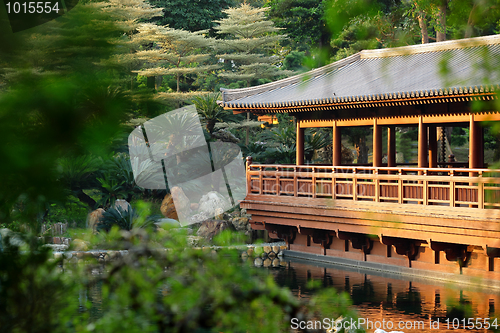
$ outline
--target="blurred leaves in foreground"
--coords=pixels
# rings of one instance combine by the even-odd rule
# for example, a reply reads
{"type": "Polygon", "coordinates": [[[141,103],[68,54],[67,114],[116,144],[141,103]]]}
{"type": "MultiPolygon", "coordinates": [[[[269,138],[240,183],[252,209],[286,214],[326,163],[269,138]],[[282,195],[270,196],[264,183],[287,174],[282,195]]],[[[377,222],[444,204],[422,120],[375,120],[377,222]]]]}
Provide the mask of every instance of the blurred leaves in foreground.
{"type": "Polygon", "coordinates": [[[166,332],[290,332],[291,319],[310,320],[353,316],[348,296],[331,289],[319,293],[310,300],[297,300],[288,289],[277,286],[271,275],[257,270],[248,262],[242,263],[237,250],[220,249],[216,252],[209,248],[197,249],[188,247],[186,229],[171,229],[166,233],[152,233],[151,229],[135,228],[126,232],[115,227],[105,236],[111,247],[128,250],[128,255],[118,255],[116,251],[107,251],[109,262],[105,265],[83,256],[76,256],[59,267],[60,261],[49,261],[50,253],[41,244],[26,236],[13,235],[29,245],[29,251],[21,251],[21,245],[12,245],[10,239],[3,239],[4,248],[0,255],[0,326],[3,332],[166,332]]]}
{"type": "Polygon", "coordinates": [[[6,41],[7,49],[2,48],[0,64],[0,131],[2,138],[0,145],[0,154],[2,161],[0,165],[0,224],[8,224],[15,221],[34,225],[36,213],[45,210],[51,201],[65,198],[64,184],[60,181],[56,166],[57,160],[63,157],[71,159],[86,153],[92,153],[99,156],[109,150],[114,138],[122,131],[120,122],[124,119],[130,103],[128,95],[118,84],[120,77],[119,68],[102,64],[103,60],[121,51],[118,40],[122,34],[105,13],[90,5],[78,5],[66,15],[36,28],[13,35],[9,30],[5,18],[4,7],[0,8],[1,41],[6,41]]]}

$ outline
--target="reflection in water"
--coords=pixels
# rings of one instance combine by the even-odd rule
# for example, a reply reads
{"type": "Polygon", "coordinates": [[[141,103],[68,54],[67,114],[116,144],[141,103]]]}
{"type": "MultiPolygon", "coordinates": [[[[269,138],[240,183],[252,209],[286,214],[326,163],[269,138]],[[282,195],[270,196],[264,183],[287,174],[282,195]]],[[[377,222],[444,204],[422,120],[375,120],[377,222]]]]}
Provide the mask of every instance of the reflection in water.
{"type": "MultiPolygon", "coordinates": [[[[472,317],[475,324],[478,317],[482,323],[485,318],[492,318],[487,321],[494,326],[496,317],[495,306],[500,300],[500,291],[460,286],[449,283],[443,283],[435,280],[400,276],[392,274],[353,268],[325,263],[313,263],[297,259],[293,259],[284,266],[270,269],[279,285],[288,287],[297,297],[308,299],[314,294],[314,290],[308,287],[308,282],[314,280],[321,283],[322,287],[334,287],[338,292],[345,291],[349,293],[360,317],[375,321],[408,322],[408,327],[400,330],[406,332],[444,332],[448,331],[459,332],[484,332],[487,330],[469,330],[463,329],[468,323],[468,319],[472,317]],[[418,328],[416,322],[424,325],[418,328]]],[[[366,330],[372,332],[375,330],[366,330]]]]}

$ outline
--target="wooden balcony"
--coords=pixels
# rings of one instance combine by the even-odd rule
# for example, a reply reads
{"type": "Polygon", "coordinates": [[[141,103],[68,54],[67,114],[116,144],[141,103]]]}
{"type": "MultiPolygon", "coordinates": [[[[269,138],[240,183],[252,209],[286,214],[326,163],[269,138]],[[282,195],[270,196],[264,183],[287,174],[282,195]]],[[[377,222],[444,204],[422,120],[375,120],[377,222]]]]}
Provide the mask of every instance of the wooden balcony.
{"type": "Polygon", "coordinates": [[[436,205],[452,207],[473,207],[482,209],[500,207],[499,201],[500,197],[500,170],[481,169],[415,168],[373,167],[336,167],[314,166],[276,165],[262,165],[252,164],[247,171],[247,195],[267,195],[277,197],[295,197],[299,203],[302,198],[325,198],[339,200],[379,202],[391,202],[401,204],[436,205]]]}
{"type": "Polygon", "coordinates": [[[354,167],[350,166],[274,165],[250,164],[247,168],[247,197],[241,204],[251,215],[254,229],[266,229],[281,236],[305,229],[330,233],[337,235],[341,233],[353,233],[378,236],[380,240],[388,236],[421,241],[425,243],[440,242],[478,246],[485,248],[500,248],[500,198],[500,170],[453,168],[354,167]]]}

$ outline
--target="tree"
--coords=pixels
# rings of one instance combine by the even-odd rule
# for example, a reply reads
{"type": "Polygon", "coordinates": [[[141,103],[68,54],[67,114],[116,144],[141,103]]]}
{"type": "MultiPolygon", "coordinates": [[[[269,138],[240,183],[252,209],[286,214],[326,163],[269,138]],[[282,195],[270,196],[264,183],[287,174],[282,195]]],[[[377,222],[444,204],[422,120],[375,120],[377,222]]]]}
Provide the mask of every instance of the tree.
{"type": "Polygon", "coordinates": [[[214,33],[212,29],[214,25],[214,21],[219,20],[225,17],[223,10],[233,6],[233,0],[215,0],[209,1],[187,0],[148,0],[152,5],[166,9],[164,15],[148,21],[163,26],[168,26],[174,29],[185,30],[193,32],[201,30],[210,30],[211,35],[214,33]]]}
{"type": "MultiPolygon", "coordinates": [[[[15,44],[9,53],[17,56],[7,60],[5,64],[12,69],[9,76],[3,76],[7,89],[0,91],[0,131],[4,134],[0,145],[2,184],[0,191],[0,224],[10,225],[14,222],[36,224],[38,214],[52,202],[65,200],[67,192],[57,167],[57,161],[63,157],[72,158],[89,153],[101,155],[108,150],[114,137],[121,132],[120,122],[126,116],[130,100],[120,87],[116,85],[109,67],[101,62],[120,50],[115,46],[122,31],[97,8],[90,4],[77,6],[57,20],[18,34],[24,42],[18,48],[15,44]],[[29,40],[40,38],[50,32],[53,43],[46,46],[47,50],[39,55],[36,64],[23,56],[31,51],[29,40]]],[[[11,32],[3,31],[7,36],[11,32]]]]}
{"type": "Polygon", "coordinates": [[[327,1],[323,0],[270,0],[265,4],[269,9],[266,16],[273,21],[277,27],[285,29],[291,42],[291,48],[294,50],[305,51],[309,52],[312,49],[325,47],[329,47],[330,34],[327,28],[324,14],[327,1]]]}
{"type": "Polygon", "coordinates": [[[276,43],[286,37],[277,33],[281,30],[274,26],[273,22],[265,19],[266,8],[254,8],[244,3],[239,8],[231,8],[224,11],[229,17],[215,22],[219,24],[216,28],[218,35],[227,35],[225,39],[218,41],[217,48],[227,53],[216,55],[223,60],[229,67],[222,71],[219,75],[232,80],[242,80],[247,82],[248,87],[253,80],[265,78],[270,79],[291,74],[291,72],[280,70],[275,64],[279,61],[279,57],[266,55],[276,44],[276,43]]]}
{"type": "Polygon", "coordinates": [[[190,32],[185,30],[180,30],[148,23],[142,25],[138,28],[139,34],[135,37],[135,41],[143,44],[148,43],[154,43],[153,49],[136,52],[137,58],[148,62],[151,67],[142,70],[134,71],[142,75],[148,77],[167,75],[175,75],[177,86],[177,95],[171,96],[166,93],[158,94],[163,98],[173,97],[183,99],[187,99],[192,96],[188,95],[183,97],[179,96],[180,90],[180,79],[188,74],[194,74],[206,71],[214,67],[213,65],[200,65],[210,57],[210,54],[200,53],[212,45],[212,39],[204,37],[207,31],[190,32]]]}

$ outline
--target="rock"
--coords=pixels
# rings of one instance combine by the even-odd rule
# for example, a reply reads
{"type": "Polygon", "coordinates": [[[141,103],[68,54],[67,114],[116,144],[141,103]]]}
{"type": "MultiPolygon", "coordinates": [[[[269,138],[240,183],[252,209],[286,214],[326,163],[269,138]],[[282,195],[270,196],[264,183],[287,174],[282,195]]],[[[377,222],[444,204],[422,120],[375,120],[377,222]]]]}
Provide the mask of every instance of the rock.
{"type": "Polygon", "coordinates": [[[278,246],[272,246],[272,251],[276,253],[277,255],[280,251],[280,247],[278,246]]]}
{"type": "Polygon", "coordinates": [[[250,246],[247,250],[248,257],[249,256],[253,256],[254,254],[254,249],[251,247],[250,246]]]}
{"type": "Polygon", "coordinates": [[[170,219],[178,220],[178,217],[176,209],[174,204],[173,199],[171,194],[167,194],[164,198],[161,205],[160,210],[163,216],[170,219]]]}
{"type": "Polygon", "coordinates": [[[180,224],[177,220],[169,218],[163,218],[165,219],[160,219],[156,222],[154,223],[158,228],[165,229],[177,228],[181,225],[180,224]]]}
{"type": "Polygon", "coordinates": [[[280,265],[280,260],[276,258],[276,260],[275,258],[272,262],[272,266],[275,267],[279,267],[280,265]]]}
{"type": "Polygon", "coordinates": [[[217,220],[224,220],[224,210],[221,208],[219,207],[215,209],[215,217],[213,217],[217,220]]]}
{"type": "Polygon", "coordinates": [[[265,259],[263,262],[263,266],[265,267],[269,267],[272,263],[273,262],[269,259],[265,259]]]}
{"type": "Polygon", "coordinates": [[[265,253],[270,254],[268,253],[272,252],[272,250],[271,246],[264,246],[263,249],[265,253]]]}
{"type": "Polygon", "coordinates": [[[215,191],[212,191],[201,197],[199,204],[199,212],[204,213],[210,218],[215,217],[220,210],[216,210],[219,208],[222,209],[222,212],[229,210],[231,207],[231,205],[226,198],[225,198],[219,193],[215,191]]]}
{"type": "Polygon", "coordinates": [[[202,237],[208,240],[211,240],[215,236],[224,230],[229,229],[230,227],[229,223],[225,221],[213,220],[207,220],[202,223],[201,227],[197,230],[197,235],[202,237]]]}
{"type": "Polygon", "coordinates": [[[268,253],[268,257],[272,260],[273,260],[277,257],[276,253],[271,251],[271,252],[268,253]]]}
{"type": "Polygon", "coordinates": [[[255,258],[254,262],[254,266],[258,267],[262,266],[263,262],[262,259],[258,258],[255,258]]]}
{"type": "Polygon", "coordinates": [[[105,213],[105,209],[99,208],[98,209],[90,213],[87,217],[86,226],[90,229],[95,233],[97,231],[97,227],[101,222],[103,218],[103,214],[105,213]]]}
{"type": "Polygon", "coordinates": [[[239,143],[239,139],[235,136],[229,131],[225,129],[221,129],[217,131],[213,133],[212,132],[212,137],[213,137],[223,142],[239,143]]]}
{"type": "Polygon", "coordinates": [[[113,207],[120,212],[120,208],[123,212],[129,211],[131,209],[131,205],[125,200],[121,199],[117,199],[114,204],[113,207]]]}
{"type": "Polygon", "coordinates": [[[247,252],[242,252],[241,254],[241,258],[244,260],[245,260],[249,257],[248,256],[247,252]]]}
{"type": "Polygon", "coordinates": [[[88,249],[89,243],[80,239],[74,239],[72,242],[75,251],[87,251],[88,249]]]}
{"type": "Polygon", "coordinates": [[[190,217],[190,224],[201,222],[202,222],[208,219],[209,218],[206,213],[201,212],[203,213],[194,214],[194,215],[190,217]]]}
{"type": "Polygon", "coordinates": [[[187,221],[191,214],[191,207],[190,209],[191,204],[189,199],[185,194],[181,187],[176,186],[172,188],[171,189],[171,193],[177,214],[180,220],[184,220],[180,222],[187,222],[187,221]]]}
{"type": "Polygon", "coordinates": [[[245,217],[235,217],[237,218],[233,218],[232,221],[231,221],[234,227],[237,231],[246,231],[248,227],[249,223],[249,219],[245,217]]]}

